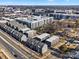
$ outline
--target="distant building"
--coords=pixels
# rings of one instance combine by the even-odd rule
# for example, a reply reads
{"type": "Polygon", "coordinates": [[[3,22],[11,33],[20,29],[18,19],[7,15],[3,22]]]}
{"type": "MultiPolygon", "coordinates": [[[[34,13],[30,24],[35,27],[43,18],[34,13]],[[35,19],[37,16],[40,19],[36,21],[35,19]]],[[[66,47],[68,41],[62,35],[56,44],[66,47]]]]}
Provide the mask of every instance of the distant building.
{"type": "Polygon", "coordinates": [[[79,18],[79,15],[75,14],[69,14],[57,13],[50,13],[49,15],[50,17],[54,17],[54,19],[59,19],[57,20],[66,19],[75,19],[79,18]]]}

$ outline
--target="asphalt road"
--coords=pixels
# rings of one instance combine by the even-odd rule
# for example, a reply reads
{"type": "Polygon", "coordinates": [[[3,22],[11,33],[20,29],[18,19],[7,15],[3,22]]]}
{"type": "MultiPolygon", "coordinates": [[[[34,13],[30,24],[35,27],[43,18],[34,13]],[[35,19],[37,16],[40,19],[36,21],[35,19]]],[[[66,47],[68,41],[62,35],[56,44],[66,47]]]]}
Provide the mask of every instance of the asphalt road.
{"type": "Polygon", "coordinates": [[[11,46],[5,42],[4,43],[3,39],[0,38],[0,43],[3,44],[13,55],[13,51],[17,56],[16,59],[27,59],[25,58],[17,51],[11,46]]]}
{"type": "MultiPolygon", "coordinates": [[[[6,58],[11,59],[15,59],[17,58],[13,56],[15,55],[10,54],[12,53],[1,43],[5,43],[1,41],[0,42],[0,51],[3,52],[3,53],[5,56],[1,56],[1,57],[5,57],[6,56],[6,58]]],[[[1,37],[0,40],[2,40],[1,37]]]]}
{"type": "Polygon", "coordinates": [[[10,43],[11,44],[6,44],[8,43],[4,42],[4,40],[0,38],[0,43],[1,43],[12,53],[13,52],[18,56],[15,58],[20,59],[36,59],[31,55],[29,54],[17,45],[6,36],[0,32],[0,36],[2,36],[6,41],[10,43]]]}

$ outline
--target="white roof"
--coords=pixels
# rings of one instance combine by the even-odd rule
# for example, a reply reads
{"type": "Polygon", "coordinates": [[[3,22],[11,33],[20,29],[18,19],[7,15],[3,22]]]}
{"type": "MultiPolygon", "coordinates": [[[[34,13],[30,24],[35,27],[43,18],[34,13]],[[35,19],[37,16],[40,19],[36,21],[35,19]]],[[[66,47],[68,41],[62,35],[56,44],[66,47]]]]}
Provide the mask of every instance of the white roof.
{"type": "Polygon", "coordinates": [[[59,38],[59,36],[53,36],[46,40],[47,41],[52,42],[54,40],[58,40],[59,38]]]}
{"type": "Polygon", "coordinates": [[[45,37],[51,35],[47,33],[44,33],[35,37],[42,39],[45,37]]]}
{"type": "Polygon", "coordinates": [[[19,23],[15,21],[10,21],[9,23],[14,26],[20,28],[18,29],[23,29],[27,28],[27,26],[19,23]]]}
{"type": "Polygon", "coordinates": [[[8,21],[4,20],[0,20],[0,23],[6,23],[8,21]]]}
{"type": "Polygon", "coordinates": [[[11,21],[14,21],[14,19],[6,18],[7,17],[2,17],[3,19],[11,21]]]}
{"type": "Polygon", "coordinates": [[[30,30],[25,33],[28,33],[37,32],[35,31],[37,30],[30,30]]]}
{"type": "Polygon", "coordinates": [[[26,18],[24,17],[18,17],[20,18],[15,18],[15,19],[23,21],[26,21],[27,20],[27,16],[26,18]]]}
{"type": "Polygon", "coordinates": [[[19,30],[26,31],[30,30],[30,28],[29,28],[24,28],[19,30]]]}
{"type": "Polygon", "coordinates": [[[22,41],[26,42],[28,39],[24,34],[21,39],[21,41],[22,41]]]}

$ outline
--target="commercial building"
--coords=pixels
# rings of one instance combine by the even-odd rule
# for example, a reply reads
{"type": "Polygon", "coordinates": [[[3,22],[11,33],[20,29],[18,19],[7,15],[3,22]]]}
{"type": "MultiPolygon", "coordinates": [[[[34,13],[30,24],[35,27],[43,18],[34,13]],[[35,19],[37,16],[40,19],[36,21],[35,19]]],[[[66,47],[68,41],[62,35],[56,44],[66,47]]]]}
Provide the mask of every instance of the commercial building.
{"type": "Polygon", "coordinates": [[[19,23],[15,21],[11,21],[7,23],[6,24],[14,29],[15,29],[23,33],[25,33],[25,32],[30,30],[31,29],[26,26],[28,25],[24,25],[19,23]]]}
{"type": "Polygon", "coordinates": [[[24,41],[24,42],[28,39],[27,36],[15,30],[8,26],[4,24],[0,24],[0,28],[6,32],[17,40],[20,41],[24,41]]]}
{"type": "Polygon", "coordinates": [[[32,29],[42,26],[46,24],[54,22],[53,21],[53,17],[49,17],[39,16],[32,16],[30,17],[25,18],[27,19],[17,18],[16,19],[17,21],[21,23],[26,24],[28,27],[32,29]]]}
{"type": "Polygon", "coordinates": [[[0,20],[0,23],[7,23],[9,21],[4,20],[0,20]]]}
{"type": "Polygon", "coordinates": [[[8,17],[2,17],[2,19],[9,21],[14,21],[16,19],[12,19],[8,17]]]}
{"type": "Polygon", "coordinates": [[[48,48],[46,44],[39,41],[35,39],[28,39],[26,42],[26,46],[35,51],[38,53],[42,54],[42,55],[46,53],[48,50],[48,48]]]}
{"type": "Polygon", "coordinates": [[[34,38],[40,41],[44,41],[50,37],[50,34],[46,33],[43,33],[43,34],[35,36],[34,38]]]}
{"type": "Polygon", "coordinates": [[[60,39],[59,40],[59,36],[55,36],[55,35],[51,37],[45,41],[48,46],[49,47],[53,46],[53,45],[58,43],[60,39]]]}
{"type": "Polygon", "coordinates": [[[79,18],[79,15],[75,14],[68,14],[56,13],[50,13],[49,17],[50,15],[50,17],[54,17],[54,19],[60,19],[58,20],[65,19],[75,19],[79,18]]]}
{"type": "Polygon", "coordinates": [[[36,36],[37,35],[37,31],[35,30],[30,30],[28,31],[27,31],[24,33],[27,37],[32,38],[36,36]]]}

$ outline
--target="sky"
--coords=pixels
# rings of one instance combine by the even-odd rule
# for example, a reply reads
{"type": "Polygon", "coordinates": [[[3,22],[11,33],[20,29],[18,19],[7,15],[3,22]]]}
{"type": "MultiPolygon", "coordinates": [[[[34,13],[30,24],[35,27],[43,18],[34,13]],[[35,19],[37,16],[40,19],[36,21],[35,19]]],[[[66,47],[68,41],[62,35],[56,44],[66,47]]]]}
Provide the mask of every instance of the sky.
{"type": "Polygon", "coordinates": [[[0,0],[0,5],[79,5],[79,0],[0,0]]]}

